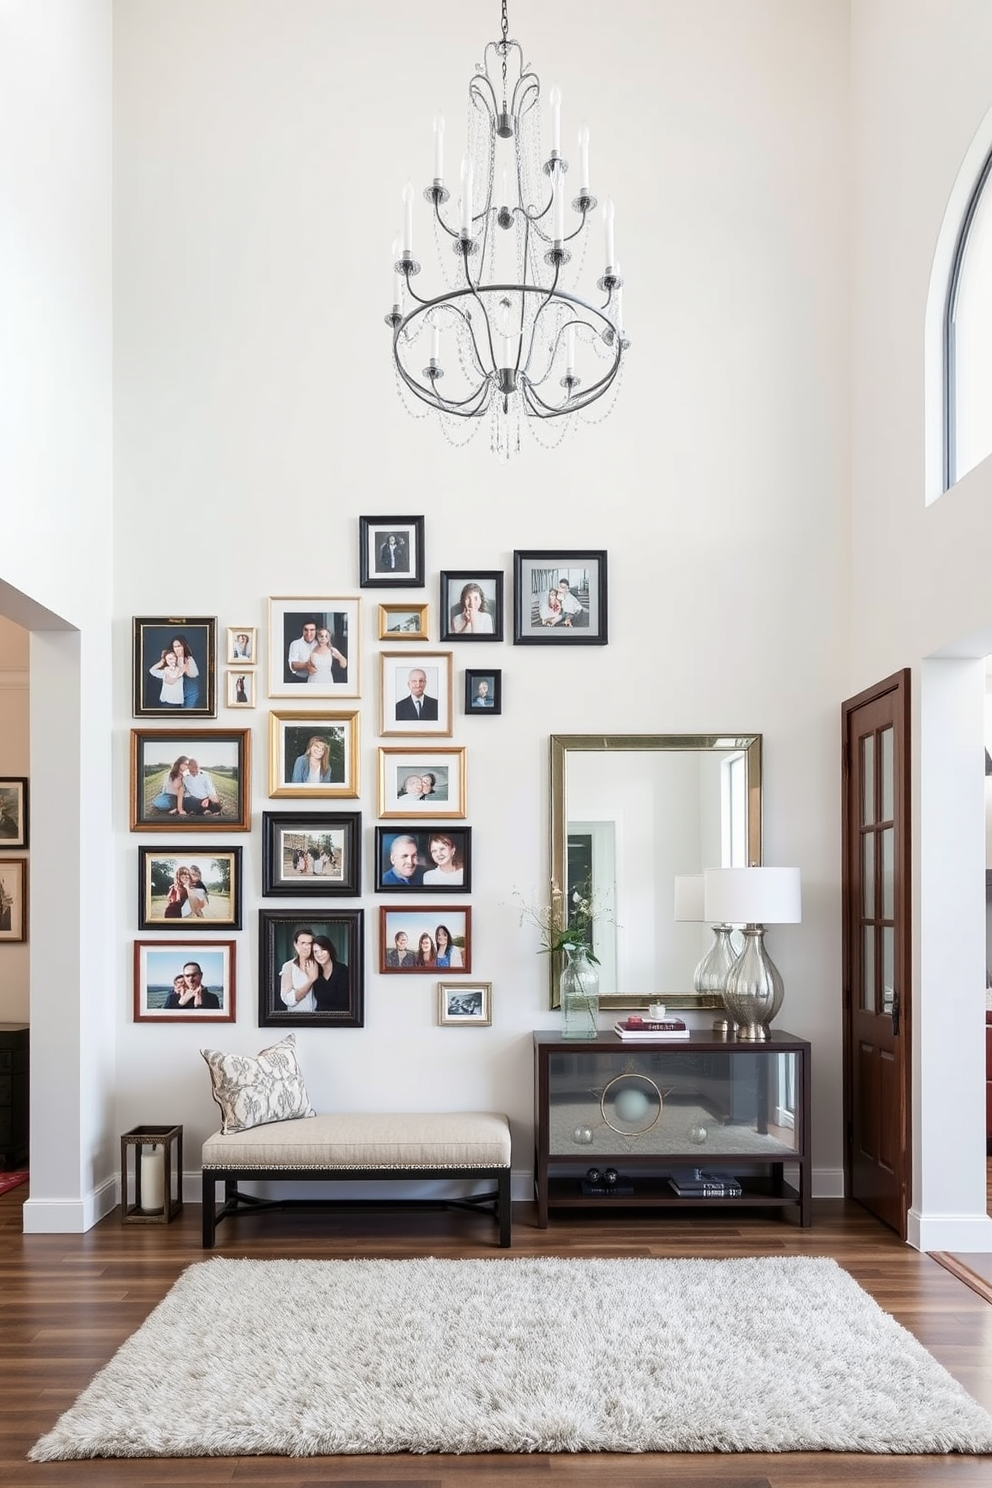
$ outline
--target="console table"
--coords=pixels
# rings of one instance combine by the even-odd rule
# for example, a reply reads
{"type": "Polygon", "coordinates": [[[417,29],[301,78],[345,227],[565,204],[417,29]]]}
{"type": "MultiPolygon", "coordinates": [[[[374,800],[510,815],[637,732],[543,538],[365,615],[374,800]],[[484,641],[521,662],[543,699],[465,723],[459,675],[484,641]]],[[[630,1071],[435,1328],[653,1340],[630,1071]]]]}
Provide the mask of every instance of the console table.
{"type": "Polygon", "coordinates": [[[810,1044],[774,1027],[768,1040],[756,1043],[708,1030],[693,1030],[688,1039],[627,1041],[609,1030],[588,1041],[564,1039],[559,1032],[535,1031],[535,1183],[539,1228],[547,1227],[549,1209],[655,1208],[659,1210],[769,1208],[792,1211],[804,1227],[812,1223],[810,1137],[810,1044]],[[669,1183],[673,1169],[733,1174],[743,1191],[735,1197],[681,1197],[669,1183]],[[610,1190],[587,1178],[588,1169],[616,1169],[617,1181],[610,1190]],[[797,1182],[786,1182],[785,1168],[797,1182]]]}

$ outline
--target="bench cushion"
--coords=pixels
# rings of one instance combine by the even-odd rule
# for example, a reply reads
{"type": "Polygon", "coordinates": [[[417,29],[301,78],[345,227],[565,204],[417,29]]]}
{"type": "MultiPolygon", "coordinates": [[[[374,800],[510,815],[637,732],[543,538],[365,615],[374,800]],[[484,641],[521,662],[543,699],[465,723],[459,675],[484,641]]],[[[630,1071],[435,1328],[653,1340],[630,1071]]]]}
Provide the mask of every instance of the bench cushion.
{"type": "Polygon", "coordinates": [[[508,1118],[503,1114],[455,1112],[402,1114],[346,1113],[319,1115],[227,1134],[217,1132],[203,1143],[202,1162],[203,1168],[382,1168],[509,1167],[512,1156],[508,1118]]]}

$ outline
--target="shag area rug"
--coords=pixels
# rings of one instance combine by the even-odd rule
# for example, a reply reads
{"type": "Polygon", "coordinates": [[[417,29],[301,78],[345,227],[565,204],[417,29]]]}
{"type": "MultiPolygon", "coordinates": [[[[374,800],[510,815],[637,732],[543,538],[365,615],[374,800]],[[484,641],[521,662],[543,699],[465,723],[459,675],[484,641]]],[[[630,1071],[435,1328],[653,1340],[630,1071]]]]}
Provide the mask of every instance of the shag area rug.
{"type": "Polygon", "coordinates": [[[816,1451],[887,1453],[992,1452],[992,1417],[832,1259],[788,1258],[729,1260],[448,1260],[260,1261],[215,1259],[192,1266],[29,1456],[34,1461],[96,1457],[165,1457],[256,1454],[319,1455],[368,1453],[816,1451]]]}

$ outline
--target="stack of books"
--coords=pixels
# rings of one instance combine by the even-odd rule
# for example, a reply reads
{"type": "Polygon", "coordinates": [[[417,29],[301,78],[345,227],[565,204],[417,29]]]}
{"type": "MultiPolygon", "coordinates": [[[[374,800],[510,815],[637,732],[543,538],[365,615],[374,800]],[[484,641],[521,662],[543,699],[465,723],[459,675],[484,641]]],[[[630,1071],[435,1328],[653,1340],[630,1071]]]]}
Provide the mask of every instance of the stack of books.
{"type": "Polygon", "coordinates": [[[736,1176],[728,1172],[695,1168],[672,1169],[669,1175],[669,1184],[680,1197],[740,1197],[742,1193],[742,1185],[736,1176]]]}
{"type": "Polygon", "coordinates": [[[651,1040],[674,1038],[689,1038],[690,1030],[683,1020],[675,1017],[667,1016],[663,1019],[653,1020],[632,1015],[625,1019],[619,1020],[614,1024],[614,1031],[621,1039],[628,1040],[644,1039],[651,1040]]]}

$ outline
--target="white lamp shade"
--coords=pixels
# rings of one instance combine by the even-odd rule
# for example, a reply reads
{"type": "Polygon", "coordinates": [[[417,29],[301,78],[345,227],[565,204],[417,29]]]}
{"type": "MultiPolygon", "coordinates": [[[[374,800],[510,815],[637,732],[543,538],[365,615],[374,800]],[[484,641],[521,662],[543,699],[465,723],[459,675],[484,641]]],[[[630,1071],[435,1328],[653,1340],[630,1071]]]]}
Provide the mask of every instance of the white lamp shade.
{"type": "Polygon", "coordinates": [[[800,923],[801,919],[801,886],[800,869],[793,867],[743,867],[705,870],[703,891],[705,918],[709,923],[752,924],[800,923]]]}
{"type": "Polygon", "coordinates": [[[676,875],[674,882],[674,920],[681,921],[702,922],[704,917],[703,874],[692,875],[676,875]]]}

